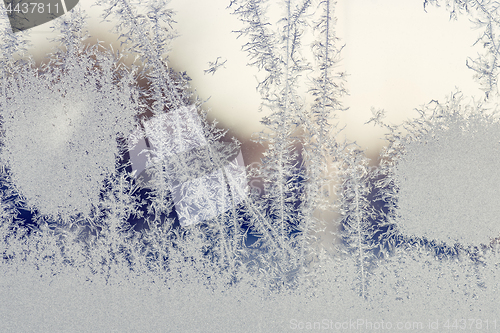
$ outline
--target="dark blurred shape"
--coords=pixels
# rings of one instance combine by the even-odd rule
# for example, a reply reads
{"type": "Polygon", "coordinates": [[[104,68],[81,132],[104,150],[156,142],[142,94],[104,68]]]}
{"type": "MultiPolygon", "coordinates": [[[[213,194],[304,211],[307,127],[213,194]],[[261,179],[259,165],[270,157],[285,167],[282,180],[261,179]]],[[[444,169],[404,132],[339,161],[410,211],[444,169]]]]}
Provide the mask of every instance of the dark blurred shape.
{"type": "Polygon", "coordinates": [[[32,0],[4,0],[5,6],[12,30],[14,33],[19,32],[41,25],[61,16],[75,7],[80,0],[48,0],[42,1],[38,0],[35,2],[32,0]]]}

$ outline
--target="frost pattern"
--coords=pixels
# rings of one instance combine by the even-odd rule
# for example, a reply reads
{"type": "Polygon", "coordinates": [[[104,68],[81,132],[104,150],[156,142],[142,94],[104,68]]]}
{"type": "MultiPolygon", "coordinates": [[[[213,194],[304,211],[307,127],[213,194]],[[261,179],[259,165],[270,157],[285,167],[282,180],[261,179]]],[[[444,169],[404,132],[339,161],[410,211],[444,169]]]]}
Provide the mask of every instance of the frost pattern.
{"type": "MultiPolygon", "coordinates": [[[[126,83],[113,81],[113,69],[104,67],[97,71],[90,69],[95,65],[90,57],[94,54],[90,50],[80,55],[81,60],[66,70],[55,70],[43,73],[27,70],[20,73],[6,83],[5,98],[9,101],[2,111],[3,118],[4,144],[1,159],[6,165],[21,196],[25,198],[28,206],[37,208],[41,214],[57,217],[65,217],[80,214],[89,215],[93,207],[97,206],[104,179],[115,171],[115,158],[119,153],[117,142],[117,136],[129,132],[135,112],[132,99],[128,98],[126,83]]],[[[112,66],[109,62],[103,66],[112,66]]]]}
{"type": "Polygon", "coordinates": [[[395,168],[394,178],[399,190],[397,208],[398,225],[404,234],[431,239],[451,245],[457,243],[466,245],[489,244],[492,235],[498,235],[500,231],[498,223],[500,194],[498,190],[500,185],[500,174],[497,169],[500,162],[500,126],[497,119],[484,113],[484,110],[462,105],[457,95],[446,105],[436,105],[434,109],[422,111],[422,118],[415,121],[414,131],[420,131],[415,136],[407,137],[404,143],[404,151],[395,168]]]}
{"type": "Polygon", "coordinates": [[[467,58],[467,67],[474,71],[474,76],[485,93],[486,98],[493,97],[498,97],[498,78],[499,72],[498,68],[499,44],[499,35],[500,21],[498,17],[498,12],[500,8],[498,1],[486,0],[423,0],[424,8],[430,4],[438,6],[444,5],[450,13],[450,19],[456,19],[460,15],[467,15],[473,24],[475,29],[481,31],[476,42],[484,47],[483,53],[478,55],[476,59],[467,58]]]}
{"type": "Polygon", "coordinates": [[[157,116],[144,123],[145,135],[148,139],[151,146],[149,164],[165,163],[168,182],[178,217],[182,226],[200,222],[212,219],[231,208],[231,205],[238,205],[243,199],[240,194],[245,192],[246,181],[243,158],[240,151],[234,159],[228,161],[228,165],[224,165],[225,173],[220,170],[216,169],[210,158],[207,141],[194,106],[189,106],[157,116]],[[230,183],[230,191],[234,193],[232,201],[226,189],[225,174],[229,177],[234,178],[239,189],[231,188],[236,183],[230,183]]]}
{"type": "MultiPolygon", "coordinates": [[[[372,122],[387,129],[389,142],[378,167],[370,167],[364,154],[354,144],[340,140],[341,129],[335,116],[345,108],[341,103],[346,75],[336,71],[342,48],[335,34],[334,1],[280,0],[281,17],[273,22],[266,12],[276,1],[232,0],[229,7],[242,24],[237,33],[247,39],[242,49],[249,54],[250,64],[259,70],[257,88],[269,115],[262,120],[268,130],[253,137],[266,148],[259,165],[245,168],[239,142],[208,120],[202,104],[190,91],[188,76],[168,68],[167,54],[170,40],[175,37],[173,13],[166,1],[98,0],[106,18],[113,16],[120,22],[115,28],[124,45],[119,53],[100,45],[86,46],[85,15],[78,6],[55,22],[59,46],[39,68],[26,52],[25,33],[13,34],[2,6],[0,76],[1,151],[0,156],[0,300],[0,327],[5,331],[66,331],[285,332],[289,330],[344,327],[369,330],[376,326],[409,322],[416,329],[427,332],[431,321],[454,327],[451,318],[465,319],[470,329],[496,329],[499,281],[498,172],[499,121],[493,113],[494,84],[486,86],[488,104],[466,103],[457,92],[444,103],[433,101],[420,110],[421,116],[398,127],[383,123],[383,111],[375,111],[372,122]],[[324,246],[320,241],[326,225],[335,225],[335,243],[324,246]],[[260,180],[263,191],[250,191],[247,180],[260,180]],[[306,36],[313,37],[312,52],[304,52],[306,36]]],[[[493,25],[497,20],[492,1],[445,2],[454,14],[472,7],[488,15],[485,38],[495,42],[493,25]]],[[[490,61],[473,68],[489,82],[496,82],[495,51],[485,44],[490,61]]]]}

